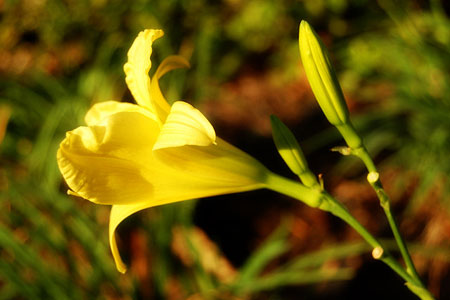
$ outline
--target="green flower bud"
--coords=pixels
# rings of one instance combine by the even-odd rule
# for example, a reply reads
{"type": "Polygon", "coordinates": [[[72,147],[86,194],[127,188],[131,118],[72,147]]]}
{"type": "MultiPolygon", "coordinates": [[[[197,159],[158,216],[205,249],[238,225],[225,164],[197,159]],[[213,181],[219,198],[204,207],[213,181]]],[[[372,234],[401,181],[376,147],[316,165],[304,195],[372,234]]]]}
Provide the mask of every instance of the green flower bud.
{"type": "Polygon", "coordinates": [[[299,32],[299,45],[301,57],[306,74],[314,94],[322,110],[331,124],[336,126],[347,123],[349,119],[349,112],[340,86],[330,61],[325,47],[316,33],[306,21],[301,21],[299,32]]]}
{"type": "Polygon", "coordinates": [[[271,118],[272,132],[274,142],[280,155],[286,163],[293,173],[299,176],[301,180],[305,185],[309,187],[318,185],[316,177],[312,173],[309,169],[307,162],[301,149],[297,141],[292,133],[286,125],[280,120],[272,114],[271,118]]]}

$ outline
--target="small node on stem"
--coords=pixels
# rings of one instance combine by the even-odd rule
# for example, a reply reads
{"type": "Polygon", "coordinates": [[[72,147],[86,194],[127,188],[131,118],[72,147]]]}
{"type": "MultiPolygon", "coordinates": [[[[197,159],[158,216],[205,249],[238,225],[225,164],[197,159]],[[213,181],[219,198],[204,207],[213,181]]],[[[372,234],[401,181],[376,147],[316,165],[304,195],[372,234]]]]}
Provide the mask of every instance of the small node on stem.
{"type": "Polygon", "coordinates": [[[375,247],[372,252],[372,256],[373,258],[378,260],[379,259],[383,256],[384,250],[382,247],[378,246],[379,247],[375,247]]]}
{"type": "Polygon", "coordinates": [[[367,181],[372,184],[378,181],[379,179],[379,173],[377,172],[369,172],[369,174],[367,176],[367,181]]]}
{"type": "Polygon", "coordinates": [[[321,174],[318,174],[318,178],[320,187],[323,192],[324,188],[323,174],[319,173],[321,174]]]}
{"type": "Polygon", "coordinates": [[[351,155],[352,153],[351,149],[350,147],[342,146],[339,146],[331,148],[331,151],[335,152],[339,152],[341,154],[345,156],[351,155]]]}

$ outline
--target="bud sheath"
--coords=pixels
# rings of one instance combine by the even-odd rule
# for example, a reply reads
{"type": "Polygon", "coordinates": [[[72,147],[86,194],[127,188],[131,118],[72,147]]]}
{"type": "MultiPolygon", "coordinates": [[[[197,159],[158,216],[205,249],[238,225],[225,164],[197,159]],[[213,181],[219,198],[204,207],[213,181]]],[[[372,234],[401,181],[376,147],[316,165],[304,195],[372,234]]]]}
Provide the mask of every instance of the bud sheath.
{"type": "Polygon", "coordinates": [[[299,45],[301,57],[306,74],[314,94],[320,106],[330,123],[334,125],[339,125],[347,123],[349,119],[349,114],[342,91],[330,61],[325,47],[316,33],[305,20],[300,23],[299,36],[299,45]]]}

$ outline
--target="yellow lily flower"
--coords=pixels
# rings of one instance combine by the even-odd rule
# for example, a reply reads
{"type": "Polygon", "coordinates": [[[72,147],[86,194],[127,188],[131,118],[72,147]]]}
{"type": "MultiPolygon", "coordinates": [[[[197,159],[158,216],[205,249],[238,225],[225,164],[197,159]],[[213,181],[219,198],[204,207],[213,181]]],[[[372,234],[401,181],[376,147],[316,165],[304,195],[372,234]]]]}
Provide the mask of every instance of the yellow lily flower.
{"type": "Polygon", "coordinates": [[[138,105],[112,101],[95,104],[85,115],[86,126],[79,127],[67,133],[59,148],[57,155],[58,166],[70,189],[68,193],[81,197],[98,204],[112,205],[109,228],[110,247],[118,270],[123,273],[127,270],[121,258],[116,243],[115,232],[119,224],[131,214],[150,207],[184,200],[245,191],[266,187],[266,180],[270,173],[262,164],[247,154],[217,137],[212,126],[202,113],[186,102],[178,101],[170,106],[161,93],[158,82],[161,76],[173,69],[188,66],[188,62],[179,56],[168,57],[161,63],[152,79],[148,75],[151,65],[152,43],[164,34],[162,30],[146,30],[138,34],[128,53],[128,61],[124,66],[127,84],[138,105]]]}

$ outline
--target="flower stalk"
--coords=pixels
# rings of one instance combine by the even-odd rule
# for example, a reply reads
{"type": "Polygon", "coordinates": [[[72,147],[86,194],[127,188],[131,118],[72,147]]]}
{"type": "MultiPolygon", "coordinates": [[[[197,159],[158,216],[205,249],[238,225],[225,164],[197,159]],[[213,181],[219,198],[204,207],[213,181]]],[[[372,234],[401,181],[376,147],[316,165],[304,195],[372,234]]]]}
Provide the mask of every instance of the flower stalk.
{"type": "Polygon", "coordinates": [[[267,181],[267,188],[301,201],[306,204],[312,207],[318,208],[331,213],[345,222],[361,235],[368,244],[373,247],[374,258],[378,259],[387,265],[401,277],[406,281],[406,284],[410,290],[424,300],[430,300],[434,299],[430,292],[424,288],[423,284],[411,273],[403,268],[400,264],[384,246],[354,217],[348,211],[343,205],[330,195],[324,191],[319,191],[275,174],[269,174],[267,181]]]}
{"type": "Polygon", "coordinates": [[[301,201],[306,204],[312,207],[318,208],[331,213],[344,221],[358,232],[366,241],[370,245],[375,249],[383,249],[383,254],[379,259],[389,266],[406,281],[413,281],[411,275],[406,272],[401,266],[373,235],[353,217],[343,205],[330,195],[324,191],[319,191],[313,188],[309,188],[299,183],[275,174],[269,174],[267,182],[267,188],[301,201]]]}
{"type": "MultiPolygon", "coordinates": [[[[432,295],[425,289],[415,268],[415,267],[391,210],[390,199],[382,186],[377,169],[364,144],[362,139],[356,131],[350,120],[347,106],[335,72],[331,64],[325,47],[317,34],[306,21],[302,21],[300,25],[299,34],[299,45],[301,57],[308,80],[319,105],[330,123],[336,127],[346,142],[349,148],[345,153],[349,153],[358,157],[363,161],[368,171],[368,181],[376,193],[382,207],[386,216],[406,266],[406,272],[401,271],[398,264],[393,263],[391,257],[385,258],[387,254],[383,254],[380,259],[385,262],[405,280],[410,290],[423,299],[433,299],[432,295]]],[[[345,213],[341,217],[348,218],[345,213]]],[[[342,214],[341,209],[335,210],[342,214]]],[[[362,232],[358,231],[361,235],[366,236],[362,232]]],[[[358,226],[351,226],[358,230],[358,226]]]]}

